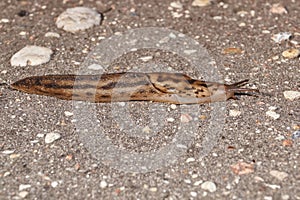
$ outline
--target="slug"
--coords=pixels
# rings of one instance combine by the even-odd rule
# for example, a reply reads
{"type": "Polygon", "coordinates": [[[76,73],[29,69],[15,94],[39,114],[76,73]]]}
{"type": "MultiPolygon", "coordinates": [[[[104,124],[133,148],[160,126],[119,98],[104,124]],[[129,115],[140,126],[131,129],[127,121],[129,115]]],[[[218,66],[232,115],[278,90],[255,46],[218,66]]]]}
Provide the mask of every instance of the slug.
{"type": "Polygon", "coordinates": [[[162,102],[176,104],[200,104],[220,101],[224,101],[231,98],[236,99],[236,94],[241,93],[254,93],[259,91],[255,89],[241,88],[242,85],[246,84],[248,80],[241,81],[233,84],[223,84],[198,80],[192,78],[184,74],[178,73],[112,73],[114,74],[91,75],[56,75],[34,76],[20,80],[10,85],[10,88],[27,93],[34,94],[51,96],[66,100],[71,100],[86,101],[98,103],[130,101],[145,101],[162,102]]]}

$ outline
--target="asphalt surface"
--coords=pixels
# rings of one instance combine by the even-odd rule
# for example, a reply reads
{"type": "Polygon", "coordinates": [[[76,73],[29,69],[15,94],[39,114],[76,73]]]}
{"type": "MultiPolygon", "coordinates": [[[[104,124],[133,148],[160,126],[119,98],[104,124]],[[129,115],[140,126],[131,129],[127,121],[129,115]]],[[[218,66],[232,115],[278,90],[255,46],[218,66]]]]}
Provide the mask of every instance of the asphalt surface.
{"type": "MultiPolygon", "coordinates": [[[[1,86],[0,103],[1,107],[0,122],[0,199],[219,199],[300,199],[299,149],[300,139],[293,139],[292,134],[299,129],[300,121],[299,99],[291,101],[284,97],[283,92],[288,90],[299,91],[299,58],[289,59],[283,57],[282,52],[291,48],[299,49],[300,37],[300,1],[245,1],[216,1],[205,7],[193,7],[191,1],[181,1],[182,8],[171,8],[170,1],[6,1],[0,1],[0,83],[10,83],[32,75],[57,74],[77,74],[88,54],[113,34],[144,27],[163,27],[182,33],[200,43],[212,58],[218,75],[210,78],[230,83],[246,79],[250,80],[246,87],[257,88],[265,94],[256,96],[240,96],[238,100],[232,100],[222,103],[187,106],[173,106],[162,103],[139,102],[104,104],[89,104],[60,100],[50,97],[32,95],[10,90],[5,86],[1,86]],[[71,34],[56,27],[55,20],[65,9],[81,6],[93,8],[100,12],[105,12],[101,25],[71,34]],[[26,45],[36,45],[51,48],[54,52],[49,63],[38,66],[16,67],[10,66],[10,57],[26,45]],[[271,39],[272,35],[281,32],[290,32],[293,36],[290,40],[276,43],[271,39]],[[288,11],[284,14],[271,14],[270,9],[274,3],[282,3],[288,11]],[[54,132],[60,134],[60,139],[48,144],[44,142],[46,135],[54,132]],[[45,37],[45,33],[52,31],[60,34],[59,38],[45,37]],[[266,114],[271,110],[280,116],[276,120],[266,114]],[[235,48],[233,53],[228,53],[228,48],[235,48]],[[154,157],[145,154],[152,151],[154,157]],[[236,169],[239,163],[240,169],[236,169]]],[[[203,68],[192,69],[182,56],[160,50],[141,50],[127,53],[114,60],[106,72],[137,71],[173,71],[182,72],[196,78],[203,78],[203,68]],[[144,61],[151,57],[150,65],[144,61]]]]}

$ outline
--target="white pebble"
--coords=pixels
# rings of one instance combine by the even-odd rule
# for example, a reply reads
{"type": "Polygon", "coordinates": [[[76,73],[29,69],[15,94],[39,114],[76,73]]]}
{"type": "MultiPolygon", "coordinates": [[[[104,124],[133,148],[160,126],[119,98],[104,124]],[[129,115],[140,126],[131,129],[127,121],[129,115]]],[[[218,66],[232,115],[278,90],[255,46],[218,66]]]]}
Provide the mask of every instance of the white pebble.
{"type": "Polygon", "coordinates": [[[9,19],[4,18],[0,20],[2,21],[0,22],[4,23],[8,23],[9,21],[9,19]]]}
{"type": "Polygon", "coordinates": [[[289,200],[290,198],[290,196],[286,194],[284,195],[282,195],[281,198],[283,200],[289,200]]]}
{"type": "Polygon", "coordinates": [[[149,61],[153,59],[153,56],[143,56],[145,57],[140,57],[139,60],[143,60],[141,61],[145,62],[149,61]]]}
{"type": "Polygon", "coordinates": [[[97,64],[91,64],[93,65],[89,65],[87,68],[91,70],[103,70],[103,67],[101,65],[97,64]]]}
{"type": "Polygon", "coordinates": [[[45,137],[45,143],[48,144],[49,144],[61,138],[61,135],[59,133],[51,132],[53,133],[48,133],[45,137]]]}
{"type": "Polygon", "coordinates": [[[274,111],[270,110],[266,112],[266,115],[274,119],[275,120],[279,119],[280,118],[280,114],[279,114],[274,111]]]}
{"type": "Polygon", "coordinates": [[[44,134],[40,133],[38,133],[37,136],[39,138],[43,138],[44,136],[44,134]]]}
{"type": "Polygon", "coordinates": [[[183,7],[183,5],[178,1],[176,2],[172,2],[171,1],[170,6],[174,8],[179,9],[181,10],[183,7]]]}
{"type": "Polygon", "coordinates": [[[151,131],[150,127],[149,126],[145,126],[142,130],[142,132],[146,133],[150,133],[151,131]]]}
{"type": "Polygon", "coordinates": [[[55,188],[58,186],[58,182],[56,181],[52,181],[51,184],[52,187],[55,188]]]}
{"type": "Polygon", "coordinates": [[[300,92],[298,91],[284,91],[284,97],[287,99],[292,101],[296,99],[300,98],[300,92]]]}
{"type": "Polygon", "coordinates": [[[21,31],[19,34],[19,35],[24,36],[28,33],[24,31],[21,31]]]}
{"type": "Polygon", "coordinates": [[[264,183],[266,184],[264,185],[274,190],[276,189],[280,189],[281,188],[280,185],[276,185],[264,183]]]}
{"type": "Polygon", "coordinates": [[[152,192],[157,192],[157,188],[155,187],[151,187],[149,190],[152,192]]]}
{"type": "Polygon", "coordinates": [[[184,50],[183,53],[189,55],[190,55],[197,52],[197,50],[189,49],[191,50],[188,49],[186,50],[184,50]]]}
{"type": "Polygon", "coordinates": [[[170,122],[174,122],[176,120],[173,118],[167,118],[167,121],[170,122]]]}
{"type": "Polygon", "coordinates": [[[190,192],[190,195],[193,197],[197,197],[197,192],[192,192],[194,191],[190,192]]]}
{"type": "Polygon", "coordinates": [[[66,117],[74,116],[73,115],[73,113],[68,111],[65,111],[64,113],[66,117]]]}
{"type": "Polygon", "coordinates": [[[18,193],[18,196],[22,198],[26,198],[26,196],[30,193],[26,191],[22,191],[18,193]]]}
{"type": "Polygon", "coordinates": [[[45,35],[45,37],[49,37],[60,38],[60,35],[58,33],[54,32],[47,32],[45,35]]]}
{"type": "Polygon", "coordinates": [[[99,25],[101,21],[101,17],[99,13],[89,8],[83,7],[77,7],[73,8],[69,8],[57,17],[56,23],[57,27],[62,29],[68,32],[72,32],[73,33],[80,30],[84,30],[90,28],[95,25],[99,25]]]}
{"type": "Polygon", "coordinates": [[[35,46],[26,46],[13,55],[10,61],[12,66],[28,66],[26,65],[34,66],[49,62],[51,56],[53,52],[51,49],[45,47],[35,46]]]}
{"type": "Polygon", "coordinates": [[[268,109],[271,111],[273,111],[277,110],[277,107],[275,106],[270,106],[268,109]]]}
{"type": "Polygon", "coordinates": [[[194,182],[193,186],[194,184],[194,186],[198,186],[202,183],[204,182],[201,180],[194,182]]]}
{"type": "Polygon", "coordinates": [[[207,181],[201,184],[201,188],[204,190],[206,190],[210,192],[215,192],[217,188],[216,187],[215,183],[214,183],[210,181],[207,181]]]}
{"type": "Polygon", "coordinates": [[[210,5],[211,1],[212,0],[195,0],[192,2],[192,6],[204,7],[205,6],[210,5]]]}
{"type": "Polygon", "coordinates": [[[173,109],[176,109],[177,106],[175,104],[171,104],[170,108],[171,106],[171,109],[175,110],[173,109]]]}
{"type": "Polygon", "coordinates": [[[29,184],[20,184],[19,187],[19,191],[25,190],[31,188],[31,185],[29,184]]]}
{"type": "Polygon", "coordinates": [[[240,115],[241,113],[241,111],[237,110],[230,110],[229,112],[229,116],[236,117],[240,115]]]}
{"type": "Polygon", "coordinates": [[[270,196],[264,196],[264,200],[271,200],[274,199],[270,196]]]}
{"type": "Polygon", "coordinates": [[[106,188],[108,184],[107,183],[106,181],[102,180],[100,183],[100,187],[102,188],[106,188]]]}
{"type": "Polygon", "coordinates": [[[187,163],[194,162],[195,160],[195,158],[191,157],[186,160],[187,163]]]}
{"type": "Polygon", "coordinates": [[[8,155],[14,153],[15,150],[6,150],[2,151],[3,154],[7,154],[8,155]]]}
{"type": "Polygon", "coordinates": [[[288,32],[282,32],[275,34],[270,38],[277,43],[281,43],[282,41],[289,40],[291,38],[292,34],[288,32]]]}
{"type": "Polygon", "coordinates": [[[276,178],[280,180],[281,181],[282,181],[286,178],[288,177],[288,173],[279,171],[277,170],[272,170],[270,171],[270,175],[271,175],[276,178]]]}

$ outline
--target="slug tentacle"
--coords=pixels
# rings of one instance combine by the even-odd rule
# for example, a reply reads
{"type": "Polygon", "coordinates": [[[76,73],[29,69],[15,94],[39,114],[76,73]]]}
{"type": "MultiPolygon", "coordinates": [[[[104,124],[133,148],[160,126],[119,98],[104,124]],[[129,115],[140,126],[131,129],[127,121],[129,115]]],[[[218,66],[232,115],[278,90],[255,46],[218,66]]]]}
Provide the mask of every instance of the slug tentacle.
{"type": "Polygon", "coordinates": [[[258,92],[258,89],[240,88],[248,82],[248,80],[241,81],[230,85],[204,81],[193,79],[186,75],[179,73],[116,73],[112,74],[92,75],[51,75],[27,77],[12,84],[9,86],[13,89],[28,93],[42,95],[51,96],[66,100],[74,100],[96,102],[96,103],[128,101],[151,101],[178,104],[200,104],[226,100],[230,98],[235,98],[235,94],[242,93],[248,93],[258,92]]]}

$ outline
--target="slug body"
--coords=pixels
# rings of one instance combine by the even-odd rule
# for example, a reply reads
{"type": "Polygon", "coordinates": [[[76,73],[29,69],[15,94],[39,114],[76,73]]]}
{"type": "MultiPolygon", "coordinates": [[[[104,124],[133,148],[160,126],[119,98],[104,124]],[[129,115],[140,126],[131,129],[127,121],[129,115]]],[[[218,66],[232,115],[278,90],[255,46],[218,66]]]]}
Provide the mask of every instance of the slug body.
{"type": "Polygon", "coordinates": [[[149,101],[170,103],[177,104],[200,104],[220,101],[224,101],[231,98],[235,98],[236,93],[258,92],[258,90],[239,87],[244,85],[248,80],[229,85],[192,79],[188,76],[180,73],[115,73],[113,74],[91,75],[50,75],[29,77],[18,81],[10,85],[11,88],[24,92],[34,94],[51,96],[66,100],[71,100],[86,101],[98,103],[111,102],[134,101],[149,101]]]}

